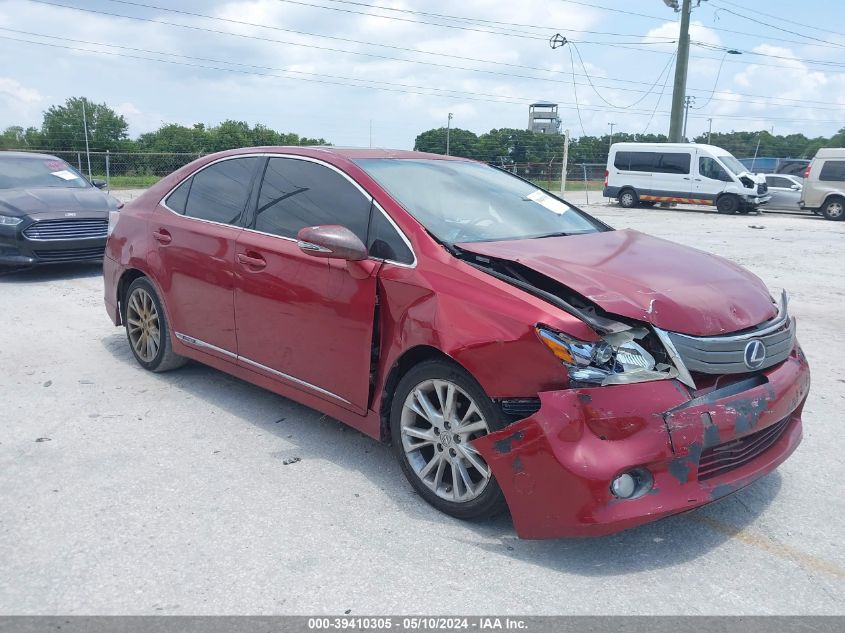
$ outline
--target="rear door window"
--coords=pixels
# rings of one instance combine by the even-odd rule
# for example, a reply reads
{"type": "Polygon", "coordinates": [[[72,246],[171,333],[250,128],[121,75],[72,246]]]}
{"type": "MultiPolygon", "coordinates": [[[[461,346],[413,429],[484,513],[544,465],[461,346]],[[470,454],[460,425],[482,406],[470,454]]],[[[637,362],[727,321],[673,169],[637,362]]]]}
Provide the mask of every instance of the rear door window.
{"type": "Polygon", "coordinates": [[[845,182],[845,160],[827,160],[822,167],[819,177],[819,181],[824,181],[845,182]]]}
{"type": "Polygon", "coordinates": [[[621,151],[616,154],[614,161],[614,165],[618,170],[625,171],[636,171],[651,172],[655,163],[656,154],[652,152],[643,152],[621,151]]]}
{"type": "Polygon", "coordinates": [[[653,171],[662,173],[679,174],[690,174],[691,155],[687,153],[661,153],[657,154],[658,158],[657,164],[654,166],[653,171]]]}
{"type": "Polygon", "coordinates": [[[192,178],[188,178],[171,193],[164,201],[166,206],[174,212],[184,215],[192,178]]]}
{"type": "MultiPolygon", "coordinates": [[[[183,213],[189,217],[225,224],[238,224],[243,214],[252,189],[252,184],[258,165],[263,158],[253,156],[223,160],[207,167],[194,174],[183,213]]],[[[169,207],[173,193],[167,200],[169,207]]],[[[178,196],[175,202],[179,201],[178,196]]]]}

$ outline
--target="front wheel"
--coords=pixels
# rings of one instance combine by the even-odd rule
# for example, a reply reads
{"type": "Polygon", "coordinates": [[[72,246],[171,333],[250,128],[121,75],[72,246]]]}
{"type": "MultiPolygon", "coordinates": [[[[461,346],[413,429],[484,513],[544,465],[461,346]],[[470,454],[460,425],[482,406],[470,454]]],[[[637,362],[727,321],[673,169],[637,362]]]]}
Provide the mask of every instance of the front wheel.
{"type": "Polygon", "coordinates": [[[734,214],[739,211],[742,205],[738,197],[734,195],[728,194],[720,197],[717,202],[717,211],[720,213],[730,215],[734,214]]]}
{"type": "Polygon", "coordinates": [[[147,278],[141,277],[133,282],[127,290],[123,304],[123,319],[132,352],[138,363],[147,370],[155,372],[163,372],[184,365],[187,359],[173,352],[167,320],[160,300],[153,286],[147,278]]]}
{"type": "Polygon", "coordinates": [[[845,219],[845,199],[837,197],[834,197],[825,202],[824,206],[821,209],[821,213],[825,219],[836,221],[840,221],[845,219]]]}
{"type": "Polygon", "coordinates": [[[391,431],[393,447],[405,475],[416,491],[430,504],[442,512],[461,519],[480,519],[494,516],[505,508],[504,496],[484,459],[471,445],[472,441],[504,426],[496,407],[476,381],[459,366],[440,360],[425,361],[411,370],[401,380],[396,390],[391,410],[391,431]]]}

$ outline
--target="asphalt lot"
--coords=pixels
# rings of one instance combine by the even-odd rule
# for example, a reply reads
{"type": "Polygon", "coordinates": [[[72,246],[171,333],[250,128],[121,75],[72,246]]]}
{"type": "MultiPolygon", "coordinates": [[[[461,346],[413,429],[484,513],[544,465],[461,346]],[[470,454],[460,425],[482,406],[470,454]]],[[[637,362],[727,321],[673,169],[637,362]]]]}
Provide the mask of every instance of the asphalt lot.
{"type": "Polygon", "coordinates": [[[0,277],[0,388],[0,614],[308,614],[312,613],[389,614],[845,614],[845,468],[842,409],[845,404],[845,340],[840,327],[845,300],[845,225],[810,217],[771,214],[727,217],[694,211],[627,210],[595,204],[588,209],[615,227],[631,227],[730,257],[759,274],[773,290],[790,289],[800,339],[813,368],[813,388],[805,409],[805,438],[795,455],[775,472],[742,491],[705,508],[624,533],[595,540],[520,541],[506,516],[485,524],[466,524],[435,512],[414,494],[388,449],[332,419],[197,363],[161,376],[145,372],[132,359],[123,330],[112,327],[102,305],[102,281],[97,264],[44,269],[0,277]]]}

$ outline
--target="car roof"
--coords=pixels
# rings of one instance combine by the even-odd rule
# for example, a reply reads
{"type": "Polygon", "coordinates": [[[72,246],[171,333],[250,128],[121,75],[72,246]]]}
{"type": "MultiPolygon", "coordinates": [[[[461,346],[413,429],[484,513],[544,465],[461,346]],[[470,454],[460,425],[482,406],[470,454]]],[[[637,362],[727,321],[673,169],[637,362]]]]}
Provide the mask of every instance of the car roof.
{"type": "Polygon", "coordinates": [[[61,160],[55,156],[47,154],[31,152],[15,151],[0,151],[0,157],[27,158],[45,159],[56,160],[61,160]]]}
{"type": "Polygon", "coordinates": [[[257,152],[292,154],[311,156],[328,155],[340,157],[350,160],[363,159],[402,159],[451,160],[468,161],[473,159],[425,152],[379,148],[367,148],[324,146],[264,146],[262,147],[249,147],[231,151],[236,153],[257,152]]]}
{"type": "Polygon", "coordinates": [[[821,148],[817,151],[816,158],[845,158],[845,148],[821,148]]]}

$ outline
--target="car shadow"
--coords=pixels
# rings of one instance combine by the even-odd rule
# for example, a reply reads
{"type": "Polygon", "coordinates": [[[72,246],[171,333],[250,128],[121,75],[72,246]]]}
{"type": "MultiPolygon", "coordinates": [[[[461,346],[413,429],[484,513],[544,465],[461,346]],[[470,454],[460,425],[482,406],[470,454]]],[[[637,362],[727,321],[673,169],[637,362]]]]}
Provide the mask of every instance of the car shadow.
{"type": "Polygon", "coordinates": [[[58,281],[72,279],[88,278],[102,276],[103,266],[101,261],[37,266],[33,267],[16,269],[6,269],[0,268],[0,283],[19,284],[32,284],[50,281],[58,281]]]}
{"type": "MultiPolygon", "coordinates": [[[[404,477],[389,445],[375,440],[328,416],[200,363],[191,362],[183,368],[164,374],[146,374],[172,388],[178,387],[226,412],[285,440],[285,449],[278,450],[268,441],[268,453],[282,465],[285,460],[329,460],[344,469],[362,474],[385,493],[391,504],[414,520],[442,526],[448,522],[467,530],[449,530],[456,540],[487,555],[499,556],[569,573],[594,576],[612,576],[667,567],[698,558],[719,547],[754,521],[770,504],[781,488],[781,476],[776,472],[729,496],[702,508],[613,535],[589,539],[567,539],[532,541],[518,539],[508,514],[481,522],[462,522],[434,511],[413,490],[404,477]]],[[[131,364],[144,373],[133,358],[122,330],[102,339],[102,343],[117,362],[131,364]]]]}

